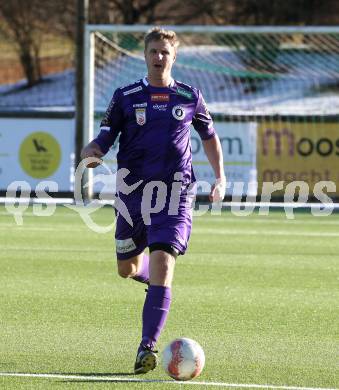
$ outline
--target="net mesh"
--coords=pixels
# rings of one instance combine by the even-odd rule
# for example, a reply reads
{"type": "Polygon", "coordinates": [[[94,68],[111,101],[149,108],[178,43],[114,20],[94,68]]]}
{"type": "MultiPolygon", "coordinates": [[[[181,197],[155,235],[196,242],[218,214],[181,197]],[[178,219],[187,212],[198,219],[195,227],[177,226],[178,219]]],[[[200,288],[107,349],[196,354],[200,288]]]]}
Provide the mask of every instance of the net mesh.
{"type": "MultiPolygon", "coordinates": [[[[283,115],[297,115],[306,116],[339,114],[339,34],[297,33],[271,33],[262,34],[254,33],[243,34],[229,33],[179,33],[180,44],[178,56],[173,68],[174,78],[201,89],[212,113],[234,116],[283,115]]],[[[143,56],[143,33],[106,33],[96,32],[95,37],[95,108],[100,111],[106,107],[114,90],[123,85],[127,85],[145,76],[146,68],[143,56]]]]}
{"type": "MultiPolygon", "coordinates": [[[[339,117],[339,35],[337,29],[331,32],[317,31],[316,27],[312,31],[272,29],[264,32],[246,31],[211,32],[207,27],[205,32],[178,32],[180,43],[179,50],[172,74],[174,78],[201,90],[213,117],[223,148],[225,171],[230,186],[227,190],[227,195],[264,195],[267,200],[272,187],[266,183],[278,183],[273,192],[272,198],[298,193],[298,182],[303,182],[310,197],[321,198],[319,182],[332,181],[336,187],[329,196],[339,196],[339,177],[335,167],[338,163],[339,149],[338,123],[339,117]]],[[[94,132],[98,132],[100,120],[116,88],[128,85],[144,77],[147,73],[143,52],[143,32],[136,33],[97,31],[95,37],[94,106],[96,117],[94,132]]],[[[198,136],[192,132],[192,144],[193,162],[198,180],[205,180],[213,184],[214,174],[202,152],[203,148],[198,136]]],[[[114,168],[116,145],[108,158],[114,168]]]]}

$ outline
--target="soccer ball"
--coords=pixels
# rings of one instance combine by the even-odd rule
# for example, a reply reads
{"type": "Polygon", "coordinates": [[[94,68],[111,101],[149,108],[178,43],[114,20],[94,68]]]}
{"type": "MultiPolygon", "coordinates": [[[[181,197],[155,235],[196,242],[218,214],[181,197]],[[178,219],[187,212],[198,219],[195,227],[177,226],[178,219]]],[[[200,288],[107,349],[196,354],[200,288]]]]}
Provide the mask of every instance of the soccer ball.
{"type": "Polygon", "coordinates": [[[202,347],[194,340],[187,338],[179,338],[174,340],[169,344],[166,347],[163,352],[162,359],[163,368],[167,373],[168,375],[176,380],[180,380],[184,381],[192,379],[198,376],[202,372],[205,362],[205,356],[202,347]]]}

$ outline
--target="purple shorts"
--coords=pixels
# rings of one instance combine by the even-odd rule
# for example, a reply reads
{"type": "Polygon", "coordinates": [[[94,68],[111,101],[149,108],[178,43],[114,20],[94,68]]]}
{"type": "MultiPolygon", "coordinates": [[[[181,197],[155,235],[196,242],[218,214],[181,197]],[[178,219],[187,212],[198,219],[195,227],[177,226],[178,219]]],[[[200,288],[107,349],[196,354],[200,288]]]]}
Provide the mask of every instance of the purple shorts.
{"type": "Polygon", "coordinates": [[[174,216],[170,210],[168,198],[163,209],[157,213],[150,213],[150,222],[145,223],[145,216],[141,210],[141,202],[142,194],[132,194],[121,199],[127,207],[133,223],[132,227],[121,214],[117,211],[116,230],[115,234],[117,259],[122,260],[128,259],[141,253],[150,245],[156,243],[163,243],[171,245],[182,255],[186,251],[191,231],[192,223],[192,203],[194,191],[185,192],[180,195],[178,205],[174,216]]]}

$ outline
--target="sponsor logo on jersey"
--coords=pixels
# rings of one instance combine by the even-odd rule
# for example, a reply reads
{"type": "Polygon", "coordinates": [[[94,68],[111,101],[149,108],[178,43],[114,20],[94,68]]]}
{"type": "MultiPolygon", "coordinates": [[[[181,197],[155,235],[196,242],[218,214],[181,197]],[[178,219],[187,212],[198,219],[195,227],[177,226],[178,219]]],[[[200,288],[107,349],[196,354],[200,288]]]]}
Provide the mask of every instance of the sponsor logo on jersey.
{"type": "Polygon", "coordinates": [[[144,108],[138,108],[135,110],[136,120],[137,124],[141,126],[145,124],[146,122],[146,109],[144,108]]]}
{"type": "Polygon", "coordinates": [[[136,249],[136,246],[132,238],[127,238],[129,239],[121,240],[116,239],[116,251],[119,253],[126,253],[136,249]]]}
{"type": "Polygon", "coordinates": [[[166,111],[167,109],[167,104],[155,104],[151,107],[155,110],[162,111],[166,111]]]}
{"type": "Polygon", "coordinates": [[[116,102],[112,99],[105,113],[104,117],[102,121],[102,125],[108,125],[109,123],[109,118],[113,109],[115,103],[116,102]]]}
{"type": "Polygon", "coordinates": [[[110,131],[110,127],[108,126],[102,126],[101,125],[100,130],[105,131],[110,131]]]}
{"type": "Polygon", "coordinates": [[[177,94],[185,97],[188,99],[192,100],[193,97],[192,93],[180,87],[178,87],[176,91],[177,94]]]}
{"type": "Polygon", "coordinates": [[[169,94],[151,94],[151,101],[158,102],[164,101],[169,102],[170,98],[169,94]]]}
{"type": "Polygon", "coordinates": [[[173,107],[172,112],[173,117],[178,120],[182,120],[184,118],[185,114],[185,110],[182,106],[178,105],[177,105],[173,107]]]}
{"type": "Polygon", "coordinates": [[[133,104],[133,108],[140,108],[147,107],[147,102],[143,102],[145,103],[139,103],[133,104]]]}
{"type": "Polygon", "coordinates": [[[128,96],[127,95],[135,93],[142,90],[142,86],[137,86],[139,87],[136,87],[132,89],[128,90],[124,92],[123,93],[124,96],[128,96]]]}
{"type": "Polygon", "coordinates": [[[206,116],[210,117],[210,114],[205,101],[204,100],[203,98],[202,101],[202,106],[206,115],[206,116]]]}

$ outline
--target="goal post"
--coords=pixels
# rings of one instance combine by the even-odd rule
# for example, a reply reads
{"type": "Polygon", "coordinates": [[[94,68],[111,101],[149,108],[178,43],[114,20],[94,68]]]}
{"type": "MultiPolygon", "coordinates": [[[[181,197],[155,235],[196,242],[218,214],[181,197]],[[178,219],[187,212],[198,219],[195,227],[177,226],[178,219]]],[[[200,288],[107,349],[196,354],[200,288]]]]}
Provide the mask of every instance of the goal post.
{"type": "MultiPolygon", "coordinates": [[[[275,192],[279,197],[290,182],[305,181],[312,192],[317,181],[328,181],[339,182],[339,178],[334,169],[339,153],[339,27],[292,27],[188,26],[162,26],[176,32],[180,41],[178,56],[173,68],[173,78],[198,88],[202,91],[221,139],[225,158],[225,171],[231,184],[227,191],[229,195],[261,195],[264,182],[284,182],[282,189],[275,192]],[[258,182],[258,189],[254,184],[258,182]]],[[[100,120],[116,88],[132,83],[146,75],[146,68],[143,55],[143,36],[153,26],[143,25],[87,25],[86,30],[86,44],[85,63],[86,79],[84,87],[85,101],[85,144],[98,133],[100,120]]],[[[198,179],[211,182],[213,176],[203,155],[200,141],[192,132],[193,160],[198,179]]],[[[115,170],[115,148],[104,159],[115,170]]],[[[101,191],[100,187],[94,185],[94,192],[101,191]]],[[[103,172],[97,167],[93,175],[103,172]]],[[[339,184],[334,195],[339,194],[339,184]]]]}

